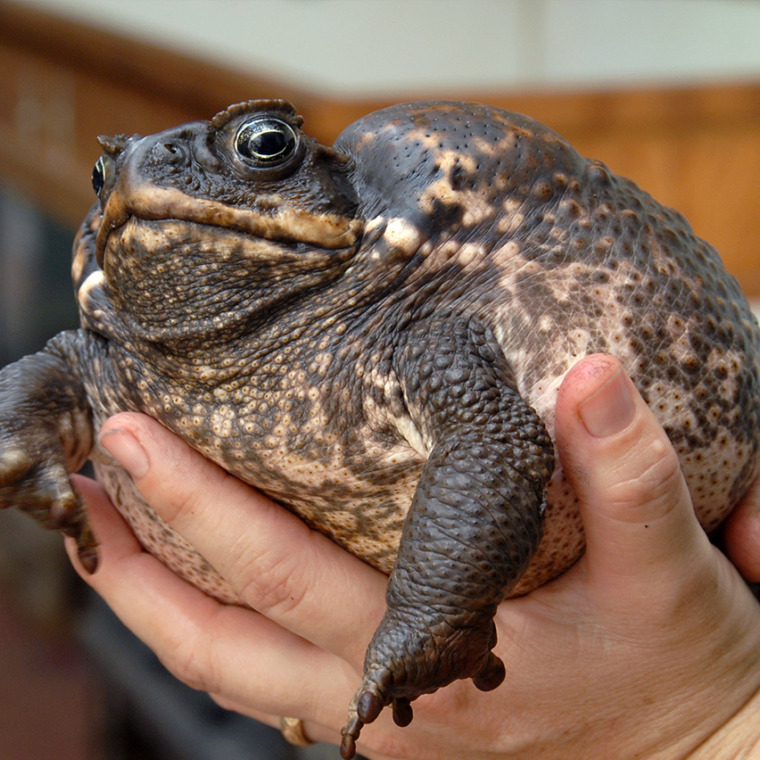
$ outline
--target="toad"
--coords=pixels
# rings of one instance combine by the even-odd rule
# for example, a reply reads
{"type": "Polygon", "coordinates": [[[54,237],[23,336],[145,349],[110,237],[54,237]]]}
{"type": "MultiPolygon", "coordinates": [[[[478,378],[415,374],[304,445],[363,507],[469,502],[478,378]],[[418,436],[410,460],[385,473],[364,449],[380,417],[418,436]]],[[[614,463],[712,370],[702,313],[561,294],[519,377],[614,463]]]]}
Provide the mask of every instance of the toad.
{"type": "Polygon", "coordinates": [[[530,118],[477,104],[438,102],[404,104],[378,111],[349,126],[331,148],[307,137],[292,105],[280,100],[255,100],[230,107],[210,119],[147,136],[106,138],[92,178],[98,199],[75,240],[73,272],[82,328],[55,336],[43,349],[0,372],[0,507],[14,505],[75,538],[83,565],[95,571],[98,544],[68,477],[88,459],[145,548],[190,582],[224,602],[240,603],[234,591],[192,547],[163,524],[97,442],[95,432],[112,413],[132,409],[151,415],[229,472],[262,490],[351,552],[389,575],[386,614],[367,650],[363,677],[349,711],[341,753],[351,758],[361,727],[390,704],[398,724],[412,720],[411,701],[456,679],[471,678],[478,689],[494,689],[504,678],[504,665],[493,653],[495,607],[507,597],[526,593],[569,567],[584,550],[576,500],[555,460],[552,438],[555,393],[572,363],[594,351],[618,356],[676,447],[700,521],[710,532],[740,499],[758,469],[760,342],[758,327],[737,284],[710,245],[695,236],[686,220],[596,161],[584,159],[561,137],[530,118]]]}

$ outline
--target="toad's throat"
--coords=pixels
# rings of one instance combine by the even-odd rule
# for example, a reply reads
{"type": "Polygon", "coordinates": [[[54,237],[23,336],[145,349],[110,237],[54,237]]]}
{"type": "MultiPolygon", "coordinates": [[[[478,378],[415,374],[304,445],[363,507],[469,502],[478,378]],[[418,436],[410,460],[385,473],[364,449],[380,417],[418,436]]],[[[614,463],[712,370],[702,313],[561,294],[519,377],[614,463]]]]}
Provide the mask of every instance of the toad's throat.
{"type": "Polygon", "coordinates": [[[96,244],[96,256],[98,264],[102,269],[109,235],[133,217],[145,220],[176,220],[208,225],[249,234],[263,239],[304,243],[332,250],[343,249],[356,245],[363,227],[360,220],[333,214],[299,210],[286,206],[274,208],[269,203],[253,208],[230,206],[211,200],[188,195],[173,187],[163,187],[133,181],[127,176],[118,183],[106,202],[96,244]]]}

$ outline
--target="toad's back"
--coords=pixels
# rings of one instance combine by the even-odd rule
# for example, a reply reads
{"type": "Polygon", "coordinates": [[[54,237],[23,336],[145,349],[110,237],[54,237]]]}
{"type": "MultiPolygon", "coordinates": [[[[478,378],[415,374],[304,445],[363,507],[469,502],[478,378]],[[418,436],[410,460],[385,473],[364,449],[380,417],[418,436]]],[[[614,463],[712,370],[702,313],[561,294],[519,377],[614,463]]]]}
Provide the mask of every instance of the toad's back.
{"type": "MultiPolygon", "coordinates": [[[[492,327],[521,392],[552,431],[556,392],[567,370],[580,358],[597,351],[620,358],[643,396],[662,422],[678,452],[700,519],[710,531],[744,492],[757,467],[760,426],[760,355],[757,322],[734,278],[726,272],[715,249],[695,235],[682,214],[662,206],[630,181],[614,175],[600,162],[584,159],[559,136],[531,119],[487,108],[444,105],[432,110],[412,104],[402,111],[398,107],[371,115],[349,129],[338,143],[351,143],[374,204],[382,195],[386,215],[399,220],[401,246],[412,242],[427,255],[414,277],[416,291],[412,300],[429,299],[475,313],[492,327]]],[[[525,591],[567,566],[582,548],[582,534],[574,498],[558,466],[549,486],[544,540],[517,592],[525,591]]]]}

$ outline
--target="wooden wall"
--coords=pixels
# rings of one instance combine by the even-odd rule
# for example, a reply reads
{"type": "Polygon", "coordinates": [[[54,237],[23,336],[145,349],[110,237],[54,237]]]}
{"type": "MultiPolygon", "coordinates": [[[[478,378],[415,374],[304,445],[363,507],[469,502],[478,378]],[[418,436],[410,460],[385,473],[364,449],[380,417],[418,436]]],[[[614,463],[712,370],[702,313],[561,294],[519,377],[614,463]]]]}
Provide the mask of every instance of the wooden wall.
{"type": "MultiPolygon", "coordinates": [[[[148,133],[192,119],[207,118],[230,103],[256,97],[284,97],[292,100],[306,119],[305,129],[321,140],[331,142],[345,125],[367,112],[398,100],[339,100],[280,83],[265,75],[230,70],[183,54],[119,36],[11,2],[0,1],[0,179],[25,191],[66,224],[76,226],[93,199],[89,177],[99,150],[94,138],[97,134],[148,133]]],[[[663,202],[683,210],[698,233],[718,247],[728,267],[752,296],[760,297],[760,81],[664,89],[632,89],[598,92],[563,92],[534,94],[481,92],[449,92],[444,97],[478,100],[533,115],[567,137],[582,153],[604,160],[614,171],[629,176],[663,202]]]]}

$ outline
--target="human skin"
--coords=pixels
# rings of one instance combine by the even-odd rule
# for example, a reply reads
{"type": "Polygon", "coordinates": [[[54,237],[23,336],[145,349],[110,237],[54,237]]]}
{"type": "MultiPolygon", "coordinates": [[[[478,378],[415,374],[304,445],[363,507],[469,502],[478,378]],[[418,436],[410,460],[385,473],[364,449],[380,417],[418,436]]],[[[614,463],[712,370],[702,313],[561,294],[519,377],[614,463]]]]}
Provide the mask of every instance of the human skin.
{"type": "MultiPolygon", "coordinates": [[[[556,442],[564,469],[579,498],[588,544],[584,557],[564,575],[528,595],[502,603],[496,618],[499,642],[495,650],[508,667],[504,684],[490,694],[477,691],[470,681],[456,683],[414,702],[415,719],[408,728],[397,728],[386,714],[362,731],[358,750],[368,758],[429,760],[627,758],[712,760],[760,757],[760,608],[733,565],[710,543],[696,521],[675,454],[661,428],[614,358],[598,355],[579,362],[566,377],[556,400],[556,442]]],[[[178,678],[209,693],[224,706],[277,726],[281,715],[302,717],[309,738],[338,743],[347,705],[360,678],[364,649],[383,613],[386,578],[305,525],[299,519],[207,461],[148,417],[125,413],[107,420],[100,441],[131,473],[146,500],[226,578],[253,609],[222,605],[188,585],[143,551],[98,484],[77,476],[76,486],[86,499],[101,546],[101,566],[93,576],[79,572],[178,678]]],[[[760,579],[757,547],[760,542],[760,485],[758,481],[725,528],[725,550],[748,579],[760,579]]]]}

